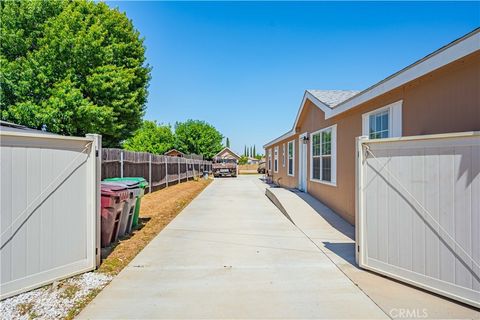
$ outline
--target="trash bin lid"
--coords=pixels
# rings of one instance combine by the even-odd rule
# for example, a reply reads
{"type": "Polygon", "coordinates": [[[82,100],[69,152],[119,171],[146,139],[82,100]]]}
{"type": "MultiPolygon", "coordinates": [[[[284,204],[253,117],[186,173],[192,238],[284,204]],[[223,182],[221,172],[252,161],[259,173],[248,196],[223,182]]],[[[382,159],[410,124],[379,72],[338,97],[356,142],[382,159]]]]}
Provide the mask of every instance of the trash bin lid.
{"type": "Polygon", "coordinates": [[[104,179],[104,181],[120,183],[126,184],[128,188],[135,188],[139,187],[144,188],[149,185],[143,177],[125,177],[123,178],[112,178],[104,179]]]}
{"type": "MultiPolygon", "coordinates": [[[[101,194],[103,198],[103,196],[114,197],[118,197],[120,201],[123,201],[129,199],[130,195],[130,189],[128,189],[125,185],[116,183],[102,182],[101,185],[101,194]]],[[[138,189],[132,189],[135,190],[140,190],[138,189]]]]}
{"type": "Polygon", "coordinates": [[[128,189],[139,188],[139,184],[138,182],[122,178],[110,178],[103,181],[108,182],[114,183],[121,184],[125,185],[128,189]],[[115,179],[116,180],[111,180],[111,179],[115,179]]]}
{"type": "Polygon", "coordinates": [[[126,185],[112,182],[103,182],[102,180],[101,185],[101,193],[105,195],[113,195],[119,192],[125,191],[127,190],[127,186],[126,185]]]}

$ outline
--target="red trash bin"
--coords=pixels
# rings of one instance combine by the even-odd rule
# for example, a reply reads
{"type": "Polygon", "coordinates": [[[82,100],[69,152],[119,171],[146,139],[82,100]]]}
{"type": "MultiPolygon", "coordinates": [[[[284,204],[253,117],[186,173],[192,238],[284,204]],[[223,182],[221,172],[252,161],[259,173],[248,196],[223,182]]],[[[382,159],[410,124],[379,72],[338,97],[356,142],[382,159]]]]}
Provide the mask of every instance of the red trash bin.
{"type": "Polygon", "coordinates": [[[120,222],[125,210],[130,194],[126,186],[122,184],[107,182],[109,183],[102,182],[101,185],[101,247],[107,247],[113,242],[117,241],[119,233],[120,222]]]}

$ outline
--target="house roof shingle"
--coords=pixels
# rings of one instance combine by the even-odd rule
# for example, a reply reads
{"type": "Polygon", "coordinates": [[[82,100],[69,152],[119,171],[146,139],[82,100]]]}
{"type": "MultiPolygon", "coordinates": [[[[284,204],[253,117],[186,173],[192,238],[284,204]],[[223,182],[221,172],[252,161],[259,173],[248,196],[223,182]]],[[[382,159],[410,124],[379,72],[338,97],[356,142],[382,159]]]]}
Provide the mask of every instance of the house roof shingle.
{"type": "Polygon", "coordinates": [[[361,91],[349,90],[306,90],[316,98],[329,107],[332,108],[352,97],[361,91]]]}

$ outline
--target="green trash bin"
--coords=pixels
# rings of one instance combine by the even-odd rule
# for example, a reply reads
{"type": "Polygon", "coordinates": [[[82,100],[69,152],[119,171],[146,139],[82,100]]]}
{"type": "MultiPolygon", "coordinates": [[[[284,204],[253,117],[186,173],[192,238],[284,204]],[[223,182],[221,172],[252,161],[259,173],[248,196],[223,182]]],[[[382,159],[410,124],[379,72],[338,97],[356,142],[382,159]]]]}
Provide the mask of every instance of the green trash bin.
{"type": "Polygon", "coordinates": [[[134,214],[132,222],[132,227],[134,227],[138,226],[139,215],[141,202],[141,198],[142,198],[145,192],[145,190],[148,186],[148,182],[142,177],[126,177],[122,178],[110,178],[103,180],[106,181],[114,181],[118,182],[125,181],[131,181],[138,182],[140,188],[140,192],[138,198],[137,196],[134,214]]]}

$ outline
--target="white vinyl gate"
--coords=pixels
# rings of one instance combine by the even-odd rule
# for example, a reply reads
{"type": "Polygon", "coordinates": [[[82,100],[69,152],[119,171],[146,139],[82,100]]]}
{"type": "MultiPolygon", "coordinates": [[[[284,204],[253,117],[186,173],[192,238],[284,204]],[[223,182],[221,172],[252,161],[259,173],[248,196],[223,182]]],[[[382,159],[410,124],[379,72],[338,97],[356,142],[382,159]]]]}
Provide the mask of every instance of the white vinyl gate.
{"type": "Polygon", "coordinates": [[[99,166],[95,151],[101,143],[96,136],[80,137],[67,137],[40,133],[0,131],[1,145],[0,153],[1,161],[1,246],[0,250],[1,276],[0,299],[4,298],[95,268],[97,259],[98,205],[99,166]]]}
{"type": "Polygon", "coordinates": [[[435,135],[372,140],[361,138],[357,139],[357,262],[362,267],[480,308],[480,132],[435,135]]]}

